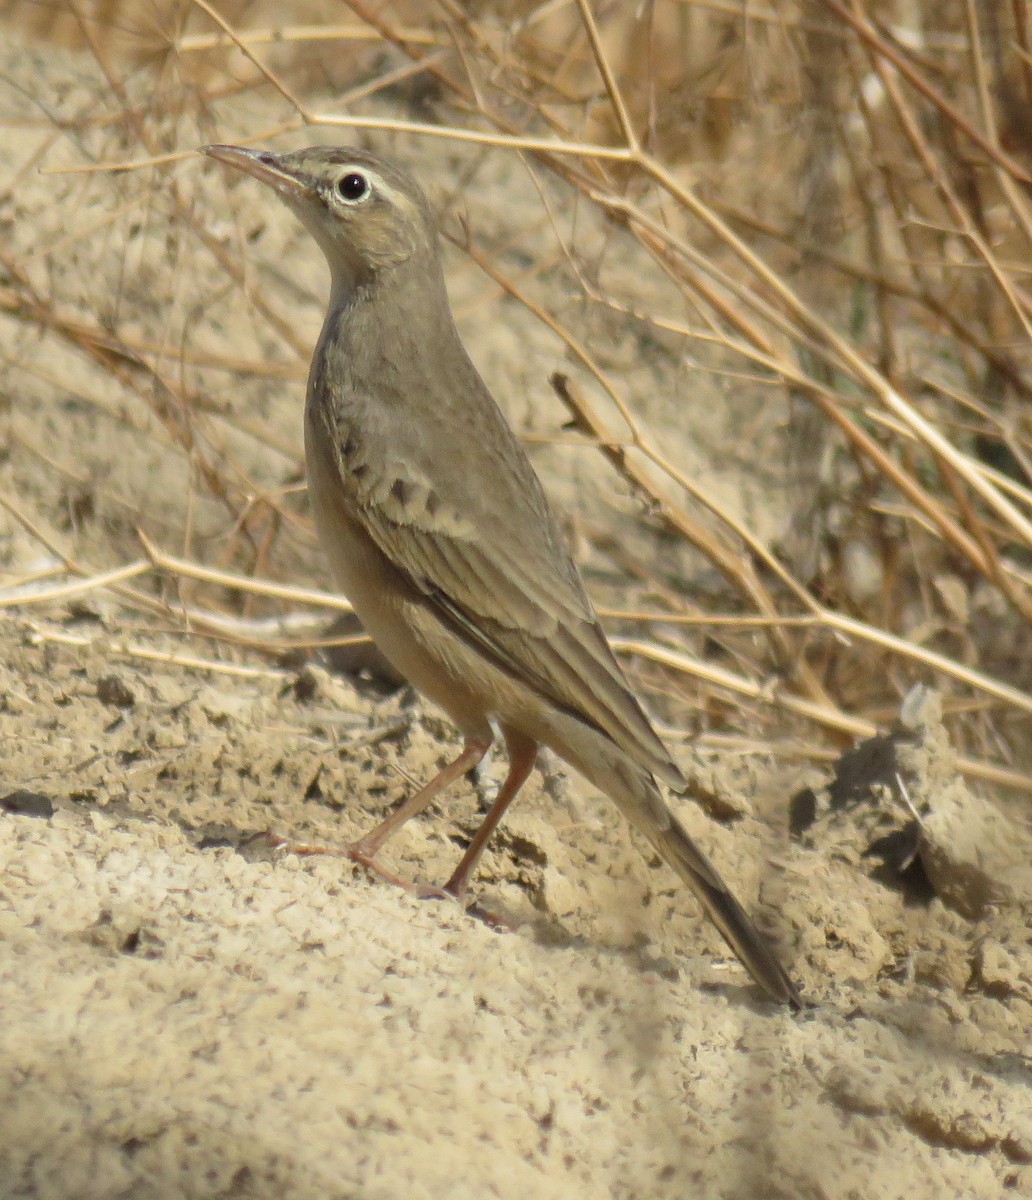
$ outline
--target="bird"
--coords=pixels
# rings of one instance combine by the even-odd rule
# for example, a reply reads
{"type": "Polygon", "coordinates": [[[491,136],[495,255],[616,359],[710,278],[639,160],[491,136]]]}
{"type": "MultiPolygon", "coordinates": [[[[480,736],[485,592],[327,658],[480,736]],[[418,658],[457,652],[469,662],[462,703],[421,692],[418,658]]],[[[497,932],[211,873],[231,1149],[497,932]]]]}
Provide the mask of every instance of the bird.
{"type": "Polygon", "coordinates": [[[406,680],[445,712],[461,734],[464,748],[436,776],[347,849],[352,860],[377,870],[376,855],[392,833],[483,760],[499,730],[508,755],[508,773],[448,883],[430,892],[465,900],[474,868],[502,816],[534,769],[540,747],[548,747],[607,796],[687,885],[756,983],[772,999],[798,1009],[801,996],[772,949],[664,800],[661,783],[680,794],[691,789],[633,692],[605,636],[538,476],[463,345],[450,308],[433,209],[414,177],[393,161],[360,148],[321,146],[283,153],[214,143],[201,152],[270,186],[317,242],[330,269],[329,303],[310,367],[304,416],[305,469],[316,530],[333,575],[376,647],[406,680]]]}

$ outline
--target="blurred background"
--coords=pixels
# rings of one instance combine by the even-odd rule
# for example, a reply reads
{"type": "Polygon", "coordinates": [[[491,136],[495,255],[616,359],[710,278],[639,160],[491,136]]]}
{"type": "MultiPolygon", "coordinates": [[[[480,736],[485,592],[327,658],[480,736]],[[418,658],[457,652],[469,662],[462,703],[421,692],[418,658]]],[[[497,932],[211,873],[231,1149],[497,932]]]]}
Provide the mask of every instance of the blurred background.
{"type": "MultiPolygon", "coordinates": [[[[0,0],[0,1012],[0,1194],[43,1198],[541,1196],[799,1198],[1032,1195],[1028,1030],[1032,1021],[1032,737],[1032,337],[1032,19],[1027,0],[555,0],[539,3],[175,0],[0,0]],[[196,153],[210,141],[276,148],[351,142],[392,156],[417,175],[437,215],[450,295],[462,338],[542,475],[617,651],[692,783],[672,804],[764,930],[812,1005],[799,1020],[756,1003],[695,905],[589,788],[534,778],[488,848],[475,893],[514,935],[386,886],[334,857],[256,852],[254,834],[346,846],[455,753],[455,730],[385,674],[330,585],[306,499],[300,414],[328,287],[321,253],[270,191],[196,153]]],[[[490,777],[406,826],[384,861],[404,879],[445,880],[478,825],[490,777]]]]}
{"type": "Polygon", "coordinates": [[[319,254],[270,196],[195,156],[195,146],[215,140],[280,147],[351,140],[393,154],[419,175],[439,213],[452,295],[463,336],[557,499],[608,626],[655,710],[692,737],[820,761],[892,722],[915,681],[937,689],[966,773],[1018,797],[1030,792],[1032,481],[1029,475],[1030,26],[1026,1],[849,0],[484,3],[45,3],[6,2],[0,72],[5,150],[0,182],[0,351],[4,365],[0,548],[4,608],[41,613],[52,595],[108,607],[125,635],[146,627],[218,659],[289,655],[317,638],[286,620],[330,619],[320,600],[289,589],[326,589],[304,497],[299,428],[303,383],[326,292],[319,254]],[[284,594],[262,594],[249,579],[285,586],[284,594]]]}

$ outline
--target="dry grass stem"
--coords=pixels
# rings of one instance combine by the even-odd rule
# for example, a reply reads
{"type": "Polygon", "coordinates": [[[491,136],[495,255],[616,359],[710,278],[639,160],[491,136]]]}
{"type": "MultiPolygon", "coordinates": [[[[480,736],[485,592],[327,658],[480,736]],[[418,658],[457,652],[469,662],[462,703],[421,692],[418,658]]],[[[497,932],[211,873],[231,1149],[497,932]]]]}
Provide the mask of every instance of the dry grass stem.
{"type": "MultiPolygon", "coordinates": [[[[1024,114],[1032,76],[1026,6],[878,5],[862,0],[745,9],[722,0],[662,0],[643,6],[572,3],[491,7],[348,4],[349,18],[323,22],[302,4],[271,20],[216,0],[188,0],[164,23],[63,0],[60,28],[96,65],[73,99],[45,99],[11,113],[21,185],[45,172],[63,216],[34,237],[21,226],[0,252],[0,319],[19,331],[4,351],[11,378],[39,400],[4,414],[13,473],[0,498],[10,544],[0,610],[60,606],[103,592],[109,611],[245,654],[325,641],[309,627],[314,614],[351,611],[346,602],[310,584],[320,568],[303,493],[296,411],[318,322],[321,275],[265,201],[206,167],[194,151],[206,141],[293,144],[306,137],[365,139],[422,162],[449,240],[458,315],[475,339],[488,313],[536,341],[524,423],[545,471],[598,454],[597,472],[645,505],[633,546],[590,546],[624,575],[599,608],[644,669],[669,721],[746,745],[810,744],[817,758],[870,733],[918,680],[938,687],[968,774],[998,787],[1031,790],[1032,461],[1031,382],[1032,143],[1024,114]],[[103,479],[86,472],[51,430],[89,408],[118,448],[103,479]],[[47,501],[20,493],[18,473],[29,461],[48,475],[47,501]],[[133,491],[118,455],[145,460],[161,483],[133,491]],[[685,676],[696,694],[722,695],[706,717],[677,695],[685,676]],[[482,203],[481,186],[506,177],[505,211],[482,203]],[[73,360],[85,374],[77,390],[61,385],[73,360]]],[[[166,661],[239,674],[252,668],[177,653],[166,661]]],[[[148,656],[142,635],[113,641],[112,654],[148,656]]],[[[75,634],[39,624],[35,636],[78,645],[75,634]]]]}

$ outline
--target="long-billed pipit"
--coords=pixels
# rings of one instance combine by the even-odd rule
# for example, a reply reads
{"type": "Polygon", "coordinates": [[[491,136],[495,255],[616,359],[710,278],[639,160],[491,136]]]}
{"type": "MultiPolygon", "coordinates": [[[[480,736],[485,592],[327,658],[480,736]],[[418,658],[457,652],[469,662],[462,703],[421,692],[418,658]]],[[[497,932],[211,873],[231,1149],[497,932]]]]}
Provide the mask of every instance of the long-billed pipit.
{"type": "Polygon", "coordinates": [[[695,892],[713,921],[754,978],[773,998],[798,1006],[796,990],[758,930],[669,809],[656,781],[685,792],[688,784],[635,699],[603,633],[534,470],[463,347],[448,304],[432,211],[420,188],[403,170],[378,156],[352,148],[315,148],[281,154],[215,145],[204,152],[272,186],[318,242],[331,270],[329,308],[311,365],[304,421],[308,484],[320,538],[338,582],[372,639],[401,674],[449,715],[465,738],[462,753],[349,850],[353,859],[371,866],[386,838],[486,755],[497,724],[506,743],[510,768],[495,800],[444,890],[461,899],[490,835],[534,767],[539,745],[547,745],[608,796],[695,892]]]}

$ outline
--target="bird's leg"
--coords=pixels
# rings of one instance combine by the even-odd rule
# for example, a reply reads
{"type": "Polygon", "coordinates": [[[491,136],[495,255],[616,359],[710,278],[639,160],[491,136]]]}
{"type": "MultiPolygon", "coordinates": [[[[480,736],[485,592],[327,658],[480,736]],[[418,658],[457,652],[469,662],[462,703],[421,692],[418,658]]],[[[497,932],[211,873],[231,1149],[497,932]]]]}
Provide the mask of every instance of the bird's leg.
{"type": "Polygon", "coordinates": [[[537,742],[514,730],[503,728],[509,759],[508,773],[482,823],[451,877],[441,890],[462,902],[466,894],[470,878],[489,840],[507,809],[534,768],[537,757],[537,742]]]}
{"type": "Polygon", "coordinates": [[[490,739],[467,737],[462,752],[423,787],[409,797],[377,826],[349,847],[348,856],[354,861],[375,870],[381,871],[373,859],[385,843],[404,823],[424,810],[441,790],[459,779],[481,761],[490,747],[490,739]]]}
{"type": "Polygon", "coordinates": [[[276,836],[266,832],[247,840],[256,843],[267,844],[270,849],[300,856],[343,855],[375,872],[388,881],[409,890],[416,890],[416,885],[410,884],[389,872],[373,860],[381,847],[401,825],[425,809],[437,793],[478,765],[491,745],[490,740],[466,738],[462,752],[456,759],[449,763],[428,783],[405,801],[374,829],[345,849],[328,845],[300,842],[276,836]]]}

